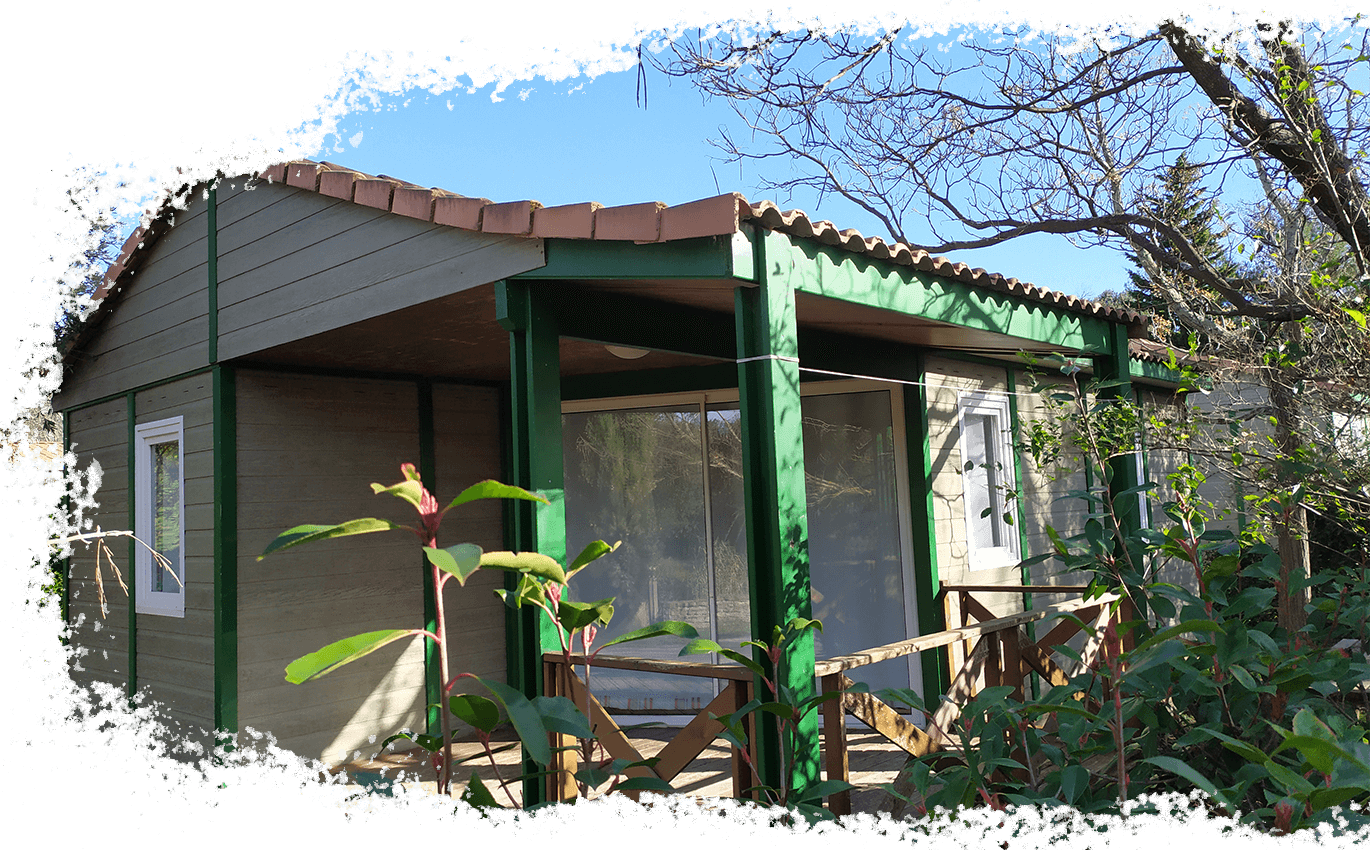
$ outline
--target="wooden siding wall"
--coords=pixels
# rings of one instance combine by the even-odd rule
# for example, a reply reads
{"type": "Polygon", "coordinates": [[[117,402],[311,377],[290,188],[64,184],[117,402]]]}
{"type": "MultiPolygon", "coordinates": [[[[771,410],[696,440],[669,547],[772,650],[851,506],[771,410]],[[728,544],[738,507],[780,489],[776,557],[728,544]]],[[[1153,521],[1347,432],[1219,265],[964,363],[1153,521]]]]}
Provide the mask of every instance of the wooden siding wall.
{"type": "Polygon", "coordinates": [[[219,355],[226,360],[363,320],[536,268],[544,264],[542,240],[517,237],[495,237],[443,227],[283,185],[261,183],[249,191],[240,184],[225,184],[218,190],[219,260],[219,355]]]}
{"type": "MultiPolygon", "coordinates": [[[[152,699],[165,705],[169,721],[180,725],[179,733],[202,744],[212,743],[214,662],[213,628],[214,558],[213,408],[211,375],[204,374],[137,393],[136,400],[136,423],[143,424],[178,416],[183,417],[182,463],[184,480],[185,566],[186,592],[184,618],[139,613],[137,620],[138,684],[152,699]]],[[[149,495],[138,493],[140,502],[149,495]]]]}
{"type": "MultiPolygon", "coordinates": [[[[82,651],[73,668],[73,677],[78,684],[89,685],[98,681],[125,688],[128,675],[128,601],[107,560],[102,557],[100,566],[108,609],[103,616],[99,606],[95,576],[97,547],[93,544],[74,544],[70,569],[70,615],[72,626],[72,643],[82,651]]],[[[79,454],[81,468],[97,462],[102,470],[101,483],[95,496],[99,507],[90,515],[91,525],[81,531],[128,529],[127,458],[127,409],[125,399],[119,399],[69,413],[72,449],[79,454]]],[[[125,538],[111,538],[106,541],[126,582],[131,578],[128,557],[129,548],[125,538]]]]}
{"type": "MultiPolygon", "coordinates": [[[[283,680],[285,664],[334,641],[371,630],[422,626],[425,565],[414,538],[406,533],[382,533],[308,545],[256,561],[269,541],[290,526],[376,516],[411,524],[414,510],[398,499],[373,495],[369,483],[395,484],[402,463],[419,461],[418,394],[414,383],[241,371],[238,377],[239,547],[239,701],[241,726],[273,734],[281,746],[331,763],[374,753],[376,742],[403,728],[424,732],[424,646],[418,639],[397,643],[315,681],[293,686],[283,680]]],[[[435,385],[437,495],[444,504],[470,483],[501,476],[498,393],[490,389],[435,385]]],[[[492,592],[501,578],[492,572],[448,591],[446,611],[452,624],[453,672],[467,671],[504,680],[503,606],[492,592]]],[[[500,504],[490,501],[462,507],[444,519],[442,545],[470,540],[488,549],[504,548],[500,504]]]]}
{"type": "MultiPolygon", "coordinates": [[[[183,738],[201,744],[211,744],[213,721],[213,484],[212,401],[209,375],[201,375],[136,393],[136,425],[183,416],[183,447],[186,599],[184,617],[138,614],[136,687],[162,706],[173,731],[183,738]]],[[[88,649],[74,676],[80,684],[103,681],[126,689],[128,681],[128,600],[107,562],[101,565],[109,615],[101,619],[97,601],[94,549],[77,546],[72,559],[72,593],[73,643],[88,649]]],[[[103,472],[94,522],[106,530],[129,529],[127,403],[123,397],[73,412],[70,431],[73,447],[83,462],[98,461],[103,472]]],[[[125,538],[114,538],[107,541],[125,582],[133,583],[133,571],[125,538]]]]}
{"type": "Polygon", "coordinates": [[[306,523],[328,524],[371,515],[408,523],[416,519],[412,508],[398,499],[373,495],[369,483],[391,484],[400,479],[400,465],[418,458],[417,395],[410,383],[244,372],[237,376],[239,503],[239,726],[273,734],[281,747],[333,763],[369,746],[370,735],[387,735],[404,727],[421,728],[424,703],[422,646],[418,640],[401,641],[315,681],[293,686],[283,679],[288,662],[353,634],[388,628],[418,627],[422,622],[421,566],[415,538],[404,533],[380,533],[309,545],[257,560],[270,541],[287,528],[306,523]]]}
{"type": "Polygon", "coordinates": [[[75,367],[68,374],[54,405],[59,409],[99,398],[125,389],[172,377],[208,364],[207,207],[197,196],[187,210],[176,213],[174,226],[161,236],[151,257],[124,285],[131,286],[115,314],[107,318],[84,348],[75,367]]]}

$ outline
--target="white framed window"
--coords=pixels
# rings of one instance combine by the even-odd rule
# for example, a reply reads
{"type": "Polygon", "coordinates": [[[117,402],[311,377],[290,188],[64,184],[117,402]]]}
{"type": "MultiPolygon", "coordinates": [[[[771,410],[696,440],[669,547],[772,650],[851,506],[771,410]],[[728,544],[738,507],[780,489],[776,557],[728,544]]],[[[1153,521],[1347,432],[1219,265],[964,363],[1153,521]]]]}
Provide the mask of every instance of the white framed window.
{"type": "Polygon", "coordinates": [[[1008,567],[1021,561],[1019,532],[1009,515],[1017,506],[1009,496],[1016,492],[1009,400],[1006,395],[962,391],[958,396],[962,477],[969,566],[972,570],[1008,567]]]}
{"type": "Polygon", "coordinates": [[[135,433],[135,462],[136,536],[165,558],[166,562],[158,562],[146,547],[137,545],[135,559],[136,609],[138,613],[178,617],[184,617],[185,595],[184,590],[185,512],[184,508],[183,417],[175,417],[137,426],[135,433]]]}

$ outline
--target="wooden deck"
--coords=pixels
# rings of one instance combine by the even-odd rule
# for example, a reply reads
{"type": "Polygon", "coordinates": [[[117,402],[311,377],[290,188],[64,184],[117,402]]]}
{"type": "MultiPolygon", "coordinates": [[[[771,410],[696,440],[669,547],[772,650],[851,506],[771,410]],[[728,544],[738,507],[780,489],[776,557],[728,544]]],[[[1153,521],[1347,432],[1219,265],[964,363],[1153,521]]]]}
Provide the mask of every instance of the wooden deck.
{"type": "MultiPolygon", "coordinates": [[[[862,789],[852,793],[852,812],[889,812],[893,798],[875,786],[894,781],[908,754],[878,734],[862,727],[850,728],[847,735],[851,782],[862,789]]],[[[672,783],[679,793],[701,797],[726,797],[731,795],[731,760],[728,745],[717,740],[672,783]]],[[[411,750],[348,763],[345,769],[362,783],[383,772],[391,780],[404,771],[403,785],[436,792],[436,782],[423,750],[411,750]]],[[[494,771],[484,757],[457,766],[455,785],[464,790],[472,768],[503,804],[509,805],[508,798],[496,788],[494,771]]],[[[665,747],[675,729],[644,729],[633,731],[630,736],[644,756],[650,758],[665,747]]],[[[510,780],[518,776],[518,748],[496,755],[497,763],[503,776],[510,780]]],[[[455,757],[459,759],[484,752],[478,742],[466,741],[453,746],[455,757]]],[[[521,800],[521,790],[515,781],[509,786],[515,800],[521,800]]],[[[505,735],[503,742],[492,742],[492,748],[513,740],[505,735]]]]}

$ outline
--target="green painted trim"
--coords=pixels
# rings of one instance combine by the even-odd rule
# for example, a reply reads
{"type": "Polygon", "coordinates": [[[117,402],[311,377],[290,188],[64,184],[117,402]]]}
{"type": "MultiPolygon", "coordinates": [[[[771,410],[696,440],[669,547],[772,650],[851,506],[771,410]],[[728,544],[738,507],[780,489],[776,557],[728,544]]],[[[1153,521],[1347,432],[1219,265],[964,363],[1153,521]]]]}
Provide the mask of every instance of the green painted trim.
{"type": "MultiPolygon", "coordinates": [[[[434,493],[438,492],[439,485],[436,468],[435,426],[433,403],[433,385],[431,381],[421,379],[416,382],[419,449],[419,474],[427,489],[434,493]]],[[[439,649],[433,641],[424,639],[425,696],[427,735],[441,736],[441,719],[442,685],[439,649]]],[[[425,629],[434,633],[437,626],[437,608],[436,593],[431,580],[431,569],[425,557],[418,559],[420,585],[422,589],[425,629]]]]}
{"type": "MultiPolygon", "coordinates": [[[[127,583],[128,627],[127,647],[128,655],[128,671],[127,694],[131,703],[137,691],[137,601],[138,578],[136,566],[137,544],[131,536],[127,544],[130,579],[127,583]]],[[[137,533],[136,450],[136,391],[125,392],[127,427],[127,510],[128,528],[137,533]]]]}
{"type": "Polygon", "coordinates": [[[429,381],[434,385],[454,385],[480,387],[494,389],[504,386],[506,382],[481,380],[457,377],[430,376],[416,373],[375,371],[337,368],[284,365],[263,365],[249,364],[240,367],[240,371],[251,371],[272,374],[280,374],[345,378],[363,380],[390,381],[410,384],[420,381],[429,381]]]}
{"type": "MultiPolygon", "coordinates": [[[[911,515],[912,546],[915,580],[915,601],[920,635],[946,630],[945,611],[940,599],[940,577],[937,558],[933,462],[929,423],[928,390],[926,383],[925,358],[920,351],[914,354],[915,368],[911,385],[904,387],[904,415],[911,515]]],[[[948,655],[943,652],[920,653],[924,702],[930,706],[936,706],[949,687],[951,680],[948,655]]]]}
{"type": "Polygon", "coordinates": [[[604,374],[563,377],[561,384],[563,401],[670,393],[691,392],[735,388],[737,383],[737,369],[735,363],[628,371],[604,374]]]}
{"type": "Polygon", "coordinates": [[[1011,368],[1015,365],[1023,365],[1021,358],[1015,355],[998,358],[961,351],[947,349],[929,348],[925,350],[928,357],[935,357],[997,368],[1011,368]]]}
{"type": "MultiPolygon", "coordinates": [[[[515,551],[537,551],[564,564],[566,557],[566,541],[558,328],[544,287],[524,281],[512,280],[496,283],[496,318],[510,335],[513,484],[541,493],[551,504],[538,506],[522,500],[515,507],[515,551]]],[[[560,646],[558,627],[533,608],[514,614],[519,617],[513,649],[516,655],[510,682],[530,697],[542,695],[542,647],[560,646]]],[[[525,805],[546,799],[546,785],[540,777],[525,779],[523,788],[525,805]]],[[[525,769],[531,767],[525,755],[525,769]]]]}
{"type": "Polygon", "coordinates": [[[126,397],[130,393],[138,393],[208,373],[214,367],[206,365],[176,375],[139,385],[133,388],[113,393],[102,397],[66,407],[56,411],[65,414],[82,410],[126,397]]]}
{"type": "Polygon", "coordinates": [[[617,293],[591,292],[556,285],[545,293],[546,307],[561,336],[573,339],[733,361],[736,357],[733,320],[730,314],[617,293]]]}
{"type": "Polygon", "coordinates": [[[749,280],[751,271],[742,264],[735,269],[733,239],[727,235],[656,243],[639,244],[624,241],[544,239],[545,265],[514,276],[512,282],[544,279],[567,280],[587,279],[596,280],[740,279],[749,280]]]}
{"type": "MultiPolygon", "coordinates": [[[[1015,482],[1018,493],[1015,508],[1020,544],[1020,557],[1025,560],[1030,557],[1023,498],[1024,482],[1019,446],[1021,442],[1017,396],[1016,369],[1006,366],[1005,373],[1009,402],[1009,415],[1015,482]]],[[[1031,569],[1024,563],[1020,563],[1020,580],[1025,587],[1032,584],[1031,569]]],[[[1030,676],[1032,698],[1037,699],[1039,695],[1039,676],[1030,676]]],[[[1022,597],[1024,611],[1032,610],[1032,594],[1025,592],[1022,597]]],[[[1029,639],[1036,641],[1035,623],[1028,623],[1026,628],[1029,639]]]]}
{"type": "Polygon", "coordinates": [[[207,220],[207,248],[208,252],[207,269],[208,310],[207,314],[208,328],[208,359],[211,364],[217,363],[218,359],[217,345],[218,333],[218,278],[217,261],[218,257],[217,234],[217,190],[211,185],[208,191],[207,220]]]}
{"type": "Polygon", "coordinates": [[[227,744],[225,737],[235,735],[239,730],[238,677],[238,516],[236,374],[232,367],[216,365],[212,373],[214,468],[214,719],[216,743],[227,744]]]}
{"type": "MultiPolygon", "coordinates": [[[[744,495],[752,634],[763,642],[796,617],[811,618],[811,603],[795,292],[788,265],[780,262],[756,288],[740,287],[735,290],[736,323],[744,495]]],[[[811,632],[787,645],[783,671],[772,671],[778,686],[790,688],[799,701],[815,693],[815,651],[811,632]]],[[[790,783],[797,791],[819,781],[819,753],[818,714],[812,713],[801,720],[796,730],[790,783]]],[[[772,714],[756,714],[758,771],[763,784],[779,786],[783,769],[780,730],[772,714]]],[[[758,268],[772,270],[766,256],[768,241],[757,241],[758,268]]],[[[758,680],[756,694],[765,701],[774,698],[758,680]]],[[[757,649],[757,661],[770,665],[757,649]]]]}
{"type": "MultiPolygon", "coordinates": [[[[63,587],[60,612],[64,626],[70,626],[70,595],[71,573],[71,558],[69,554],[63,561],[63,587]]],[[[63,458],[71,453],[70,424],[70,416],[62,415],[63,458]]],[[[64,484],[64,494],[62,498],[62,506],[64,518],[68,520],[71,516],[71,499],[64,484]]],[[[64,459],[64,478],[70,475],[71,471],[66,465],[64,459]]]]}
{"type": "Polygon", "coordinates": [[[1182,381],[1182,376],[1179,371],[1171,369],[1165,365],[1133,358],[1129,358],[1129,367],[1130,373],[1133,378],[1162,384],[1173,387],[1179,385],[1182,381]]]}
{"type": "Polygon", "coordinates": [[[1044,302],[1020,299],[994,290],[857,255],[839,248],[767,230],[764,237],[769,265],[764,266],[772,275],[782,268],[790,271],[796,291],[891,311],[956,326],[1002,334],[1056,348],[1095,353],[1110,352],[1109,328],[1126,328],[1103,319],[1081,315],[1044,302]]]}

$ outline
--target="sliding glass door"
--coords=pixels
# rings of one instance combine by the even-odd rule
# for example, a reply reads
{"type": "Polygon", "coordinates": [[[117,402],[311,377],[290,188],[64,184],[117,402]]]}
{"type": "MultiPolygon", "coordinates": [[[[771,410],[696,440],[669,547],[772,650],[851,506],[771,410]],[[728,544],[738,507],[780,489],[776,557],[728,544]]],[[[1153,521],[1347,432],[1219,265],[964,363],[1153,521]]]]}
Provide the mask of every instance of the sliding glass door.
{"type": "MultiPolygon", "coordinates": [[[[685,620],[726,647],[751,639],[739,416],[736,398],[712,394],[633,400],[623,407],[569,406],[563,418],[568,548],[573,553],[591,540],[623,541],[621,549],[575,577],[576,597],[585,600],[617,596],[615,619],[603,640],[663,619],[685,620]]],[[[825,627],[816,644],[819,658],[848,654],[913,636],[912,607],[903,470],[892,392],[826,385],[806,390],[802,406],[813,614],[825,627]]],[[[715,693],[711,681],[598,669],[593,688],[607,706],[622,711],[662,714],[697,710],[715,693]]],[[[874,688],[910,686],[909,663],[903,659],[859,669],[855,677],[874,688]]],[[[684,641],[658,639],[621,647],[621,654],[675,659],[684,641]]]]}

